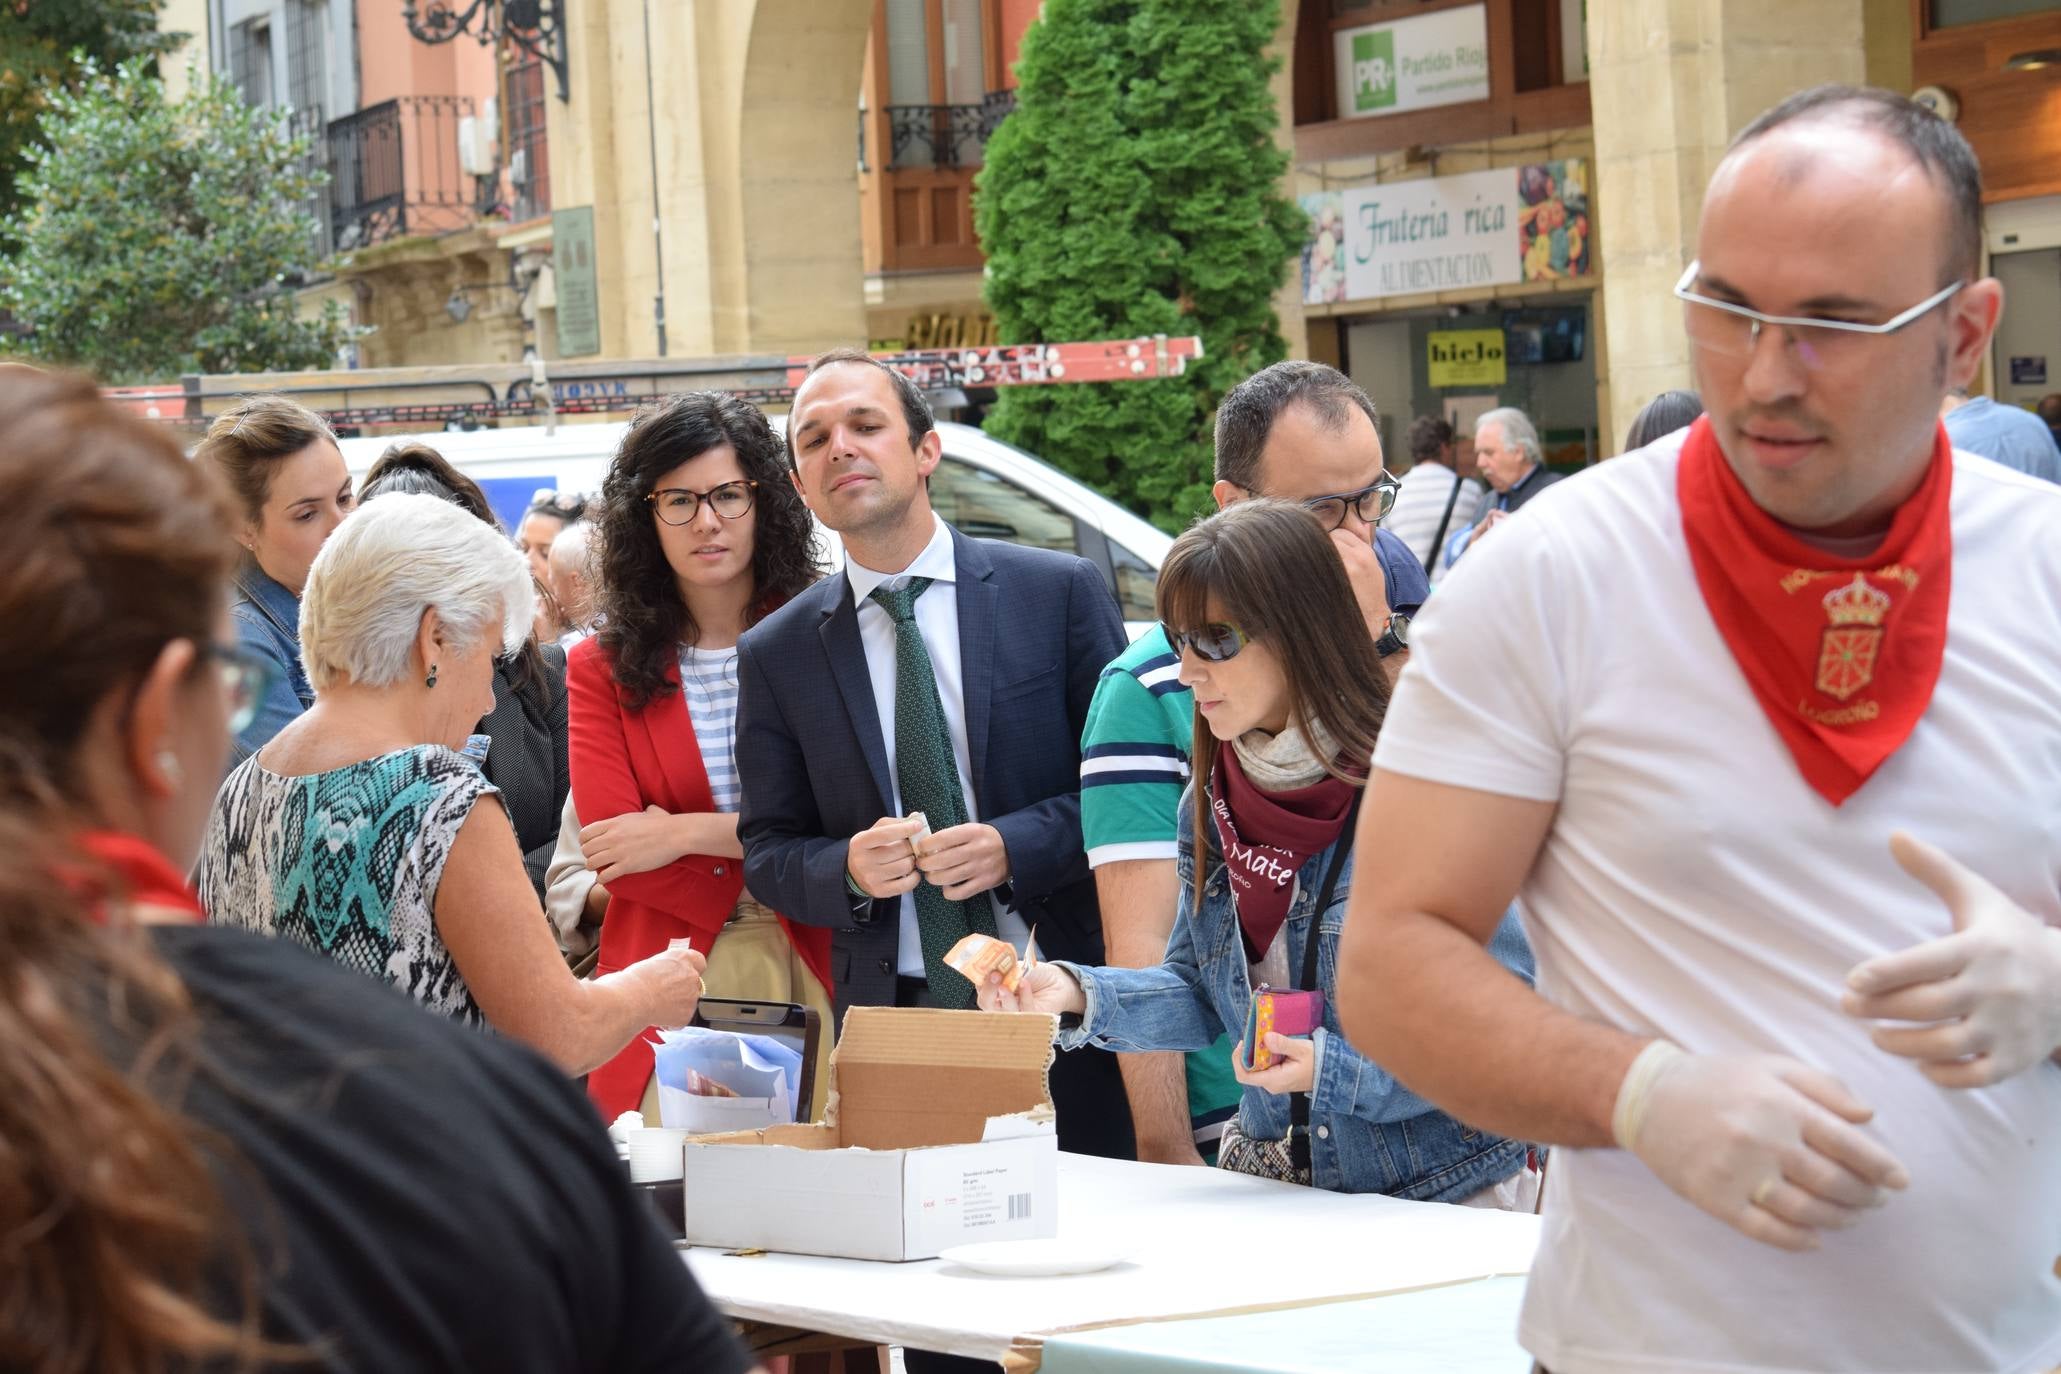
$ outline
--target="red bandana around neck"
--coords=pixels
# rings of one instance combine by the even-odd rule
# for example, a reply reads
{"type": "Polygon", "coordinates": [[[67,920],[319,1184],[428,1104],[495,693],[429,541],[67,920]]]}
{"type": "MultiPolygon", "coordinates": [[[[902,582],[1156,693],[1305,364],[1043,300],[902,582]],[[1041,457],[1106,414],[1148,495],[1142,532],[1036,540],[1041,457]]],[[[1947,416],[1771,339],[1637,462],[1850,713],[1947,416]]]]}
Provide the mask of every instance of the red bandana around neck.
{"type": "Polygon", "coordinates": [[[1220,750],[1208,793],[1219,844],[1223,852],[1235,910],[1244,936],[1249,963],[1262,959],[1286,918],[1292,901],[1296,874],[1310,857],[1330,847],[1342,832],[1357,788],[1330,774],[1305,787],[1279,792],[1263,792],[1247,778],[1233,748],[1220,750]]]}
{"type": "MultiPolygon", "coordinates": [[[[123,904],[130,908],[152,908],[162,913],[176,913],[195,924],[205,920],[205,912],[188,882],[153,845],[139,837],[108,829],[81,833],[77,839],[79,850],[105,866],[118,888],[123,904]]],[[[96,880],[67,875],[90,902],[89,914],[96,923],[105,924],[108,917],[105,900],[108,895],[96,880]]]]}
{"type": "Polygon", "coordinates": [[[1687,544],[1699,589],[1716,627],[1806,781],[1835,807],[1843,803],[1906,741],[1929,703],[1943,663],[1951,580],[1951,446],[1943,426],[1938,429],[1930,469],[1913,496],[1898,510],[1881,548],[1865,558],[1847,559],[1820,551],[1790,533],[1754,504],[1721,453],[1707,416],[1696,420],[1680,456],[1677,486],[1687,544]]]}

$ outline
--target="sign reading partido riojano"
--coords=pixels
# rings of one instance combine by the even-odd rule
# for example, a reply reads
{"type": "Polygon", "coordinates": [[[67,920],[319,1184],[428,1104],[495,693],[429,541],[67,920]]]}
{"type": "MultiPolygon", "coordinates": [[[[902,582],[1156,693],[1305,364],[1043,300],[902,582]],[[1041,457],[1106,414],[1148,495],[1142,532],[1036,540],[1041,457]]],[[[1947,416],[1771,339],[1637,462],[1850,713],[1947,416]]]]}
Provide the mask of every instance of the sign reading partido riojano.
{"type": "Polygon", "coordinates": [[[1338,113],[1341,118],[1368,117],[1487,99],[1490,95],[1485,6],[1478,5],[1429,13],[1393,22],[1344,30],[1335,34],[1335,64],[1338,75],[1338,113]]]}
{"type": "Polygon", "coordinates": [[[1448,291],[1500,284],[1584,277],[1591,271],[1590,220],[1585,160],[1571,159],[1453,176],[1360,186],[1302,196],[1300,202],[1312,221],[1303,256],[1304,299],[1307,305],[1448,291]]]}

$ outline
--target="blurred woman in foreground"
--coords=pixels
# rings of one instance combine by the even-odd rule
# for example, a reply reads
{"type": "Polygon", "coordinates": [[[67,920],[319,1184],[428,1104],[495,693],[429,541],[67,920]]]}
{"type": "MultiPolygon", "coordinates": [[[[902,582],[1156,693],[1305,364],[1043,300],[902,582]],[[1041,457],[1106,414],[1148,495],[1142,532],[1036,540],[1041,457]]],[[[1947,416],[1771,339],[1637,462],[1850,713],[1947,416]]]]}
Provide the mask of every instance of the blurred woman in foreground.
{"type": "Polygon", "coordinates": [[[733,1374],[749,1365],[631,1193],[586,1101],[561,1075],[521,1047],[457,1029],[287,943],[202,925],[182,873],[199,838],[231,736],[263,700],[267,667],[237,645],[227,605],[234,511],[163,430],[105,403],[86,380],[10,373],[0,387],[0,621],[33,670],[0,675],[0,1188],[0,1366],[40,1374],[246,1368],[341,1371],[707,1369],[733,1374]]]}

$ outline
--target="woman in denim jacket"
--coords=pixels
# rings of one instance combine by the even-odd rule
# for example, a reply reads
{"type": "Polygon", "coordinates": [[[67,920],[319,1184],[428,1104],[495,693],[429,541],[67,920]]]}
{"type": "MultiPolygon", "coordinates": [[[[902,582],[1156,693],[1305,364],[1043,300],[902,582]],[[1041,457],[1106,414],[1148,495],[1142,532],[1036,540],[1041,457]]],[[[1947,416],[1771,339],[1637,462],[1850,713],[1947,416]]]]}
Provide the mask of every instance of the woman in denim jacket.
{"type": "Polygon", "coordinates": [[[316,554],[354,504],[351,479],[334,436],[320,416],[295,401],[276,395],[254,395],[241,400],[214,420],[194,455],[233,495],[244,520],[236,535],[245,552],[234,577],[232,608],[239,645],[271,664],[270,685],[253,718],[236,736],[232,767],[248,758],[312,704],[313,693],[302,667],[298,623],[300,596],[316,554]]]}
{"type": "MultiPolygon", "coordinates": [[[[1180,908],[1164,962],[1157,969],[1087,968],[1059,961],[1027,967],[1014,994],[991,974],[979,995],[984,1008],[1060,1013],[1062,1049],[1089,1044],[1123,1052],[1204,1050],[1224,1030],[1243,1036],[1256,987],[1301,988],[1312,932],[1317,941],[1315,986],[1325,994],[1321,1025],[1307,1038],[1267,1033],[1273,1064],[1254,1069],[1241,1042],[1233,1069],[1246,1090],[1221,1154],[1223,1166],[1347,1192],[1376,1192],[1416,1200],[1518,1205],[1516,1182],[1527,1175],[1527,1145],[1472,1129],[1432,1106],[1345,1042],[1331,1002],[1337,944],[1351,883],[1351,824],[1387,697],[1387,683],[1339,558],[1313,516],[1295,504],[1257,500],[1238,503],[1189,529],[1171,549],[1158,583],[1158,608],[1181,660],[1180,679],[1195,692],[1194,779],[1181,805],[1180,908]],[[1307,1153],[1290,1143],[1297,1094],[1307,1094],[1307,1153]]],[[[1531,977],[1531,953],[1511,916],[1490,948],[1517,976],[1531,977]]]]}

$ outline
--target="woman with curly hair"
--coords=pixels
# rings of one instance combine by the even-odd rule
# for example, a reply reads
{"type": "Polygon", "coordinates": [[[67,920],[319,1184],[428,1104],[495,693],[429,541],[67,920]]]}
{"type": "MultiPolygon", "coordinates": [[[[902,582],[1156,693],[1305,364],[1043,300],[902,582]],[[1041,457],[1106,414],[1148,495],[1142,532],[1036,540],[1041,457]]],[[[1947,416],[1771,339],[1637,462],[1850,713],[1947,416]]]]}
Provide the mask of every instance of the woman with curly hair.
{"type": "MultiPolygon", "coordinates": [[[[642,414],[627,431],[603,487],[598,526],[601,630],[569,655],[571,779],[585,861],[609,895],[596,970],[605,974],[687,937],[707,956],[706,995],[804,1003],[830,1020],[829,929],[789,923],[744,891],[737,817],[741,788],[734,759],[738,637],[820,575],[821,551],[809,513],[786,475],[783,446],[757,408],[724,394],[690,391],[642,414]]],[[[607,1117],[641,1105],[654,1121],[653,1051],[641,1035],[589,1078],[589,1091],[607,1117]]],[[[818,1062],[819,1098],[828,1078],[818,1062]]]]}

